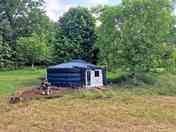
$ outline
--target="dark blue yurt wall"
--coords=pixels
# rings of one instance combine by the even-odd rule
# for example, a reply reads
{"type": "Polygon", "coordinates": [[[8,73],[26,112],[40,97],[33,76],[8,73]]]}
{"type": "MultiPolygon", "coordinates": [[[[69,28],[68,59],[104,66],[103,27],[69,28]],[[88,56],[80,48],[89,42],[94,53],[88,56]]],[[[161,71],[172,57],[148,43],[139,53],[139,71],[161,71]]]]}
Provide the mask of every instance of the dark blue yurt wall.
{"type": "Polygon", "coordinates": [[[52,85],[58,86],[63,87],[61,86],[68,87],[66,86],[71,87],[80,87],[82,83],[81,77],[82,73],[81,75],[81,70],[79,69],[74,68],[70,69],[48,69],[47,72],[47,78],[48,80],[51,84],[52,85]]]}

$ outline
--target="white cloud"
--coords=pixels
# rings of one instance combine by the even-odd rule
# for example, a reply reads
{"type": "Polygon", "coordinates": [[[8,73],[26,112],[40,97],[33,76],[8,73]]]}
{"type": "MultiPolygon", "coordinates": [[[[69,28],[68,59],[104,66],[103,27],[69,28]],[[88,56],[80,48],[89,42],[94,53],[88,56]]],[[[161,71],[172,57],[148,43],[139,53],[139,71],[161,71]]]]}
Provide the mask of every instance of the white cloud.
{"type": "Polygon", "coordinates": [[[46,14],[49,16],[51,20],[56,21],[57,21],[60,16],[65,12],[69,10],[71,7],[75,7],[75,5],[73,4],[68,4],[64,3],[64,0],[45,0],[46,6],[46,14]]]}
{"type": "Polygon", "coordinates": [[[91,6],[95,6],[99,4],[108,4],[109,0],[89,0],[87,1],[90,5],[91,6]]]}
{"type": "Polygon", "coordinates": [[[60,3],[56,0],[45,0],[46,4],[46,13],[50,18],[51,19],[55,21],[56,21],[59,15],[59,12],[61,8],[60,3]]]}
{"type": "MultiPolygon", "coordinates": [[[[52,20],[57,21],[60,16],[65,12],[69,10],[71,7],[82,6],[90,7],[95,6],[101,4],[109,4],[111,0],[45,0],[46,4],[46,13],[50,18],[52,20]]],[[[116,0],[118,1],[120,0],[116,0]]]]}

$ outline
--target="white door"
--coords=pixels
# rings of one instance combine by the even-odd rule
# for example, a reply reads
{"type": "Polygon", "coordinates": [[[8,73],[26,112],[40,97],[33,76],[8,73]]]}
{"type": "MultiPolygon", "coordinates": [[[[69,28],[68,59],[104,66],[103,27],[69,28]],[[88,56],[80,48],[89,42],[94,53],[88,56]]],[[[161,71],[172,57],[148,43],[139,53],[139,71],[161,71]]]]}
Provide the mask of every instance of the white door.
{"type": "Polygon", "coordinates": [[[90,70],[86,71],[86,86],[87,88],[94,87],[98,87],[103,86],[103,74],[101,69],[96,69],[98,70],[90,70]]]}

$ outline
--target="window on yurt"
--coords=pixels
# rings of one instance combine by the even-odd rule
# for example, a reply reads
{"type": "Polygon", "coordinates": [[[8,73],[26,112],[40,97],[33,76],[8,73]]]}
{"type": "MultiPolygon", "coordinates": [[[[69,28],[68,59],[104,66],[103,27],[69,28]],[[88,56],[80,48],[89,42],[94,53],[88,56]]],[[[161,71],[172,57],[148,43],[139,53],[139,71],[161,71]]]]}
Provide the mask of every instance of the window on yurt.
{"type": "Polygon", "coordinates": [[[99,71],[95,71],[95,77],[99,77],[99,71]]]}

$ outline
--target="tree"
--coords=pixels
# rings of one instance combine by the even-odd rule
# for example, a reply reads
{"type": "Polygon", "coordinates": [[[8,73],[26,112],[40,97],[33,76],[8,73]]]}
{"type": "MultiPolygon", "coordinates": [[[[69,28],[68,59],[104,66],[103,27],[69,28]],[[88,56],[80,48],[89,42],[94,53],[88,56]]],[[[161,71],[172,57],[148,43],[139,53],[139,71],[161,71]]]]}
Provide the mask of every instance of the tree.
{"type": "Polygon", "coordinates": [[[7,68],[12,67],[10,66],[14,63],[11,61],[12,54],[11,53],[13,52],[7,43],[3,43],[1,34],[0,36],[0,68],[7,68]]]}
{"type": "Polygon", "coordinates": [[[40,21],[40,17],[38,17],[44,13],[41,7],[43,2],[42,0],[2,0],[0,2],[0,17],[3,19],[0,19],[1,27],[2,25],[1,29],[10,31],[7,35],[6,33],[3,39],[9,40],[9,45],[10,43],[12,47],[15,48],[15,44],[18,36],[28,35],[26,34],[31,33],[31,29],[33,30],[36,29],[32,27],[37,24],[36,17],[38,21],[39,19],[40,21]]]}
{"type": "MultiPolygon", "coordinates": [[[[15,62],[16,66],[21,64],[25,64],[26,61],[24,61],[20,60],[25,58],[21,58],[17,52],[19,52],[17,48],[19,48],[19,43],[17,46],[17,40],[21,40],[23,38],[28,39],[26,38],[30,38],[32,34],[36,34],[42,38],[43,34],[45,35],[44,39],[46,40],[47,39],[48,40],[47,45],[49,49],[53,47],[53,44],[55,36],[55,23],[50,21],[48,17],[45,13],[43,7],[43,0],[1,0],[0,3],[0,30],[2,37],[2,42],[4,45],[8,45],[9,47],[13,52],[8,52],[10,53],[12,57],[11,56],[10,60],[15,62]]],[[[28,60],[31,58],[26,58],[24,59],[28,60]]],[[[49,63],[47,58],[46,57],[47,63],[49,63]]],[[[23,50],[20,51],[23,52],[23,50]]],[[[0,54],[2,54],[1,51],[0,54]]]]}
{"type": "Polygon", "coordinates": [[[50,54],[49,50],[50,50],[47,45],[48,45],[48,41],[46,36],[43,34],[39,35],[35,33],[33,33],[31,37],[21,37],[17,42],[17,47],[19,62],[23,62],[23,64],[31,64],[32,68],[34,68],[34,64],[39,64],[44,63],[42,64],[47,64],[47,62],[50,56],[50,54]]]}
{"type": "Polygon", "coordinates": [[[80,58],[91,62],[95,62],[96,57],[95,53],[95,49],[96,49],[94,45],[96,41],[95,25],[95,21],[88,9],[79,7],[77,8],[73,8],[71,9],[60,18],[58,24],[58,31],[56,35],[55,54],[58,61],[59,62],[61,62],[69,60],[75,58],[80,58]]]}
{"type": "Polygon", "coordinates": [[[99,36],[104,36],[102,37],[108,38],[108,44],[105,39],[99,41],[104,43],[102,44],[106,44],[109,49],[105,48],[101,48],[101,53],[105,56],[106,60],[110,62],[114,67],[121,67],[133,73],[149,71],[151,69],[159,66],[158,60],[161,58],[160,49],[161,44],[167,42],[167,37],[170,32],[173,23],[172,8],[172,4],[170,0],[123,0],[121,5],[114,7],[110,7],[104,11],[101,17],[102,24],[99,30],[101,31],[99,36]],[[107,37],[109,33],[110,38],[107,37]]]}
{"type": "MultiPolygon", "coordinates": [[[[97,28],[97,34],[98,38],[96,44],[97,46],[100,50],[99,59],[99,63],[106,65],[107,68],[109,69],[113,69],[113,67],[118,67],[117,54],[116,56],[117,48],[116,50],[117,46],[118,39],[120,39],[120,31],[118,30],[116,30],[116,22],[115,20],[118,15],[119,19],[119,22],[122,16],[121,8],[119,6],[116,6],[112,7],[105,7],[101,8],[100,13],[96,13],[101,15],[97,18],[101,23],[100,27],[97,28]]],[[[97,10],[99,10],[98,8],[97,10]]]]}
{"type": "Polygon", "coordinates": [[[19,37],[22,37],[29,36],[34,32],[39,32],[40,26],[41,26],[40,21],[42,16],[44,16],[44,12],[42,7],[43,5],[43,0],[1,0],[0,3],[0,30],[2,33],[2,35],[3,43],[7,43],[14,52],[13,52],[11,60],[17,63],[16,60],[17,62],[16,46],[16,42],[19,37]]]}

